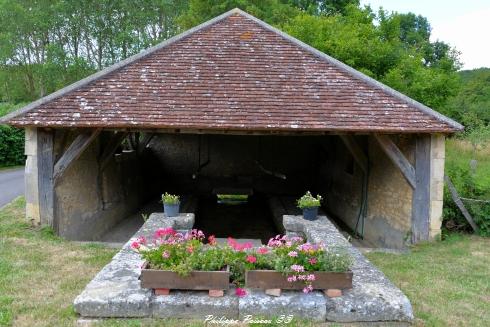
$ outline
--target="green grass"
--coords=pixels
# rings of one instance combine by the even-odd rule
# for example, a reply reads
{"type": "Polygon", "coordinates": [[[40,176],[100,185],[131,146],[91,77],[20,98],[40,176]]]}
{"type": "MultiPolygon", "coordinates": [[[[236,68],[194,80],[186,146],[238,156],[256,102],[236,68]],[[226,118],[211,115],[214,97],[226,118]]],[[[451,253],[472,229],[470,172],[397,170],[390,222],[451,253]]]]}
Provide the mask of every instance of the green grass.
{"type": "MultiPolygon", "coordinates": [[[[483,147],[478,147],[477,149],[473,149],[469,142],[459,139],[448,139],[446,143],[446,171],[451,171],[452,169],[457,167],[463,170],[468,170],[470,166],[470,161],[473,159],[477,161],[477,165],[475,171],[475,182],[483,189],[490,190],[490,143],[483,147]]],[[[490,193],[484,194],[483,198],[490,199],[490,193]]]]}
{"type": "Polygon", "coordinates": [[[490,321],[490,239],[475,236],[451,234],[444,241],[435,243],[418,245],[408,254],[400,255],[376,253],[368,253],[368,258],[384,272],[410,299],[419,325],[428,326],[487,326],[490,321]]]}
{"type": "MultiPolygon", "coordinates": [[[[34,228],[24,222],[25,200],[19,198],[0,210],[0,326],[73,326],[78,318],[71,303],[90,280],[111,258],[117,251],[93,244],[81,245],[60,239],[48,228],[34,228]]],[[[416,246],[410,254],[402,255],[372,253],[367,256],[384,271],[391,280],[405,292],[412,302],[417,319],[417,325],[436,326],[484,326],[490,319],[490,239],[473,236],[452,235],[443,242],[416,246]]],[[[172,326],[186,327],[203,326],[202,321],[184,321],[173,319],[158,320],[144,319],[110,319],[101,321],[100,326],[172,326]]],[[[286,326],[314,326],[314,324],[306,321],[297,321],[286,326]]]]}

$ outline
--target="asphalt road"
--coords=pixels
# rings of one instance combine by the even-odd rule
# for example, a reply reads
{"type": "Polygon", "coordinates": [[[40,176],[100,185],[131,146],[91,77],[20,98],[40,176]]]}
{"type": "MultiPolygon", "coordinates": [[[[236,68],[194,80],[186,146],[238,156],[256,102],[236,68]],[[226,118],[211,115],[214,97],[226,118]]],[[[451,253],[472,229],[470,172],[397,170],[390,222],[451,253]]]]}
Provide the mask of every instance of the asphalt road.
{"type": "Polygon", "coordinates": [[[0,170],[0,207],[2,207],[10,202],[15,198],[19,196],[24,194],[24,168],[22,167],[20,168],[16,168],[10,169],[0,170]]]}

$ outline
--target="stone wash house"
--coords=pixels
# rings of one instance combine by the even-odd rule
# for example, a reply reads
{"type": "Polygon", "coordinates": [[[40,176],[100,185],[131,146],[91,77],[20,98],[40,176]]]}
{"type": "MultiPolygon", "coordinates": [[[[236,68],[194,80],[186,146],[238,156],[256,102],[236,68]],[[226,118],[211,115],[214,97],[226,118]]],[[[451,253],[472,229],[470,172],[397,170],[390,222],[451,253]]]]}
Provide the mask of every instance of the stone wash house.
{"type": "Polygon", "coordinates": [[[165,190],[184,195],[183,210],[196,212],[196,225],[211,226],[214,218],[228,235],[251,236],[240,233],[242,229],[265,226],[263,220],[276,221],[278,212],[286,213],[294,210],[294,200],[307,190],[324,195],[323,210],[345,230],[363,235],[365,240],[376,246],[400,248],[407,244],[436,238],[440,233],[442,211],[445,137],[463,129],[461,125],[298,40],[239,10],[235,9],[28,105],[3,119],[5,123],[26,129],[26,183],[27,219],[35,223],[51,225],[64,238],[82,240],[95,240],[150,201],[155,201],[165,190]],[[207,213],[205,209],[217,194],[248,194],[256,211],[235,221],[232,211],[207,213]]]}

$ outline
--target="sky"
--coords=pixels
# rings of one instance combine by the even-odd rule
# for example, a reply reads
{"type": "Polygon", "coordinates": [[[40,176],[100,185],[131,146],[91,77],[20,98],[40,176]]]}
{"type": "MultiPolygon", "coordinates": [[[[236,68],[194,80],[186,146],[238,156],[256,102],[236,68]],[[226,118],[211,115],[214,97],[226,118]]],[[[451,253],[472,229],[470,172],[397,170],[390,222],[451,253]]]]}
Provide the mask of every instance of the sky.
{"type": "Polygon", "coordinates": [[[441,40],[449,44],[461,52],[460,59],[463,64],[463,69],[471,69],[483,67],[490,67],[490,0],[467,0],[463,1],[459,0],[361,0],[361,4],[366,5],[368,3],[375,12],[380,6],[387,11],[396,11],[402,13],[410,12],[427,17],[432,28],[431,41],[441,40]]]}

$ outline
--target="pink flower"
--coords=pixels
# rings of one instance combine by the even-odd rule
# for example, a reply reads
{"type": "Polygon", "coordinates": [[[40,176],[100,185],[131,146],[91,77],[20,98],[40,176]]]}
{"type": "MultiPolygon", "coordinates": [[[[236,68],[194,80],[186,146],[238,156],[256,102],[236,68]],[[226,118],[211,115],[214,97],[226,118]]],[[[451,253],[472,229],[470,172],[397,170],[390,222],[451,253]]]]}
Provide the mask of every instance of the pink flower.
{"type": "Polygon", "coordinates": [[[246,261],[250,263],[255,263],[257,260],[255,256],[249,255],[246,257],[246,261]]]}
{"type": "Polygon", "coordinates": [[[147,241],[145,237],[143,236],[141,236],[137,238],[137,241],[141,244],[147,244],[147,241]]]}
{"type": "Polygon", "coordinates": [[[253,245],[251,242],[247,242],[242,244],[240,244],[234,239],[230,237],[229,236],[227,241],[229,245],[230,246],[236,251],[242,251],[253,247],[253,245]]]}
{"type": "Polygon", "coordinates": [[[266,247],[262,247],[258,249],[258,253],[261,254],[265,254],[269,252],[269,251],[266,247]]]}
{"type": "Polygon", "coordinates": [[[292,276],[287,277],[287,281],[289,282],[293,282],[297,281],[297,277],[294,275],[292,276]]]}
{"type": "Polygon", "coordinates": [[[304,288],[303,289],[303,293],[305,293],[305,294],[310,292],[313,291],[313,287],[311,284],[309,285],[304,288]]]}
{"type": "Polygon", "coordinates": [[[170,257],[170,253],[169,252],[165,250],[162,254],[162,258],[164,258],[165,259],[170,257]]]}
{"type": "Polygon", "coordinates": [[[288,253],[288,256],[293,257],[297,257],[298,255],[299,254],[295,251],[292,251],[288,253]]]}
{"type": "Polygon", "coordinates": [[[188,246],[186,249],[187,252],[189,253],[193,253],[194,250],[192,246],[188,246]]]}
{"type": "Polygon", "coordinates": [[[293,236],[290,240],[292,241],[290,242],[297,243],[303,243],[304,241],[302,237],[296,236],[294,238],[293,236]]]}
{"type": "Polygon", "coordinates": [[[304,267],[300,265],[292,265],[291,267],[291,271],[292,270],[296,272],[304,272],[304,267]]]}
{"type": "Polygon", "coordinates": [[[236,288],[235,293],[238,297],[242,297],[246,295],[247,294],[245,290],[241,288],[236,288]]]}
{"type": "Polygon", "coordinates": [[[176,232],[173,228],[169,227],[167,228],[161,228],[156,230],[154,234],[154,238],[161,238],[168,235],[175,235],[176,233],[176,232]]]}
{"type": "Polygon", "coordinates": [[[139,249],[141,245],[140,244],[138,241],[133,241],[130,246],[131,246],[132,249],[139,249]]]}
{"type": "Polygon", "coordinates": [[[306,281],[315,281],[316,279],[315,275],[313,274],[308,274],[306,279],[308,280],[306,281]]]}
{"type": "Polygon", "coordinates": [[[317,263],[317,259],[315,258],[310,258],[309,261],[310,264],[313,265],[317,263]]]}

